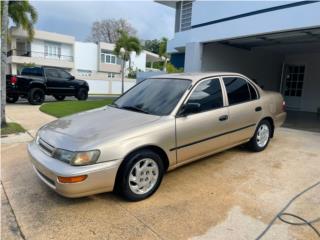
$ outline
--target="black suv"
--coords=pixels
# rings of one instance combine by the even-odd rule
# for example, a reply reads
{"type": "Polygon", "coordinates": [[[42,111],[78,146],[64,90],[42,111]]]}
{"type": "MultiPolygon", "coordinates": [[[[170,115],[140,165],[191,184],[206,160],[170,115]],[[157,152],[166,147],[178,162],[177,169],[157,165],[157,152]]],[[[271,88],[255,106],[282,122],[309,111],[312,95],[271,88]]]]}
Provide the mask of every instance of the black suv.
{"type": "Polygon", "coordinates": [[[45,99],[45,95],[53,95],[56,99],[60,101],[64,100],[66,96],[75,96],[79,100],[86,100],[88,96],[89,87],[87,82],[83,80],[78,80],[74,78],[71,74],[64,70],[56,68],[48,67],[27,67],[22,69],[21,74],[16,76],[12,75],[6,75],[7,85],[7,102],[12,103],[16,102],[20,97],[28,99],[29,103],[34,105],[38,105],[43,103],[45,99]]]}

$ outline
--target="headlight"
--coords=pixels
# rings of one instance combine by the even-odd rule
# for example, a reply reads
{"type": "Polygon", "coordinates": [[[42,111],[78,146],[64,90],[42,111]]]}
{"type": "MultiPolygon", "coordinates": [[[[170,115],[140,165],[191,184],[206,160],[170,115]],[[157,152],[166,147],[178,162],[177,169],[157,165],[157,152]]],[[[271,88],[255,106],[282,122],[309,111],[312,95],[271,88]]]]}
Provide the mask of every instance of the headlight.
{"type": "Polygon", "coordinates": [[[59,160],[63,161],[72,165],[87,165],[95,163],[98,159],[100,154],[100,151],[99,150],[95,150],[84,152],[75,152],[62,149],[56,149],[54,152],[53,157],[59,160]]]}

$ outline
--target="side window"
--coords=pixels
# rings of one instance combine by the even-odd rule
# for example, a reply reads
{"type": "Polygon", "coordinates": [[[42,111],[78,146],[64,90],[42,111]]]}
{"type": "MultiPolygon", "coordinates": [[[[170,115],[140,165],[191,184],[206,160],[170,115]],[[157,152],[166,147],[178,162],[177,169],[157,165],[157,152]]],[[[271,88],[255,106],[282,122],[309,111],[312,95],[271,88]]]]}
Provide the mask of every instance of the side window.
{"type": "Polygon", "coordinates": [[[46,77],[49,78],[60,78],[58,71],[55,69],[47,69],[45,70],[46,74],[46,77]]]}
{"type": "Polygon", "coordinates": [[[244,102],[249,101],[251,100],[248,86],[247,81],[241,78],[237,77],[225,77],[223,79],[226,89],[228,97],[229,103],[229,105],[232,105],[244,102]]]}
{"type": "Polygon", "coordinates": [[[188,103],[199,103],[200,105],[200,112],[202,112],[218,108],[223,107],[223,101],[222,92],[219,79],[210,79],[212,80],[207,80],[200,83],[195,89],[188,100],[188,103]]]}
{"type": "Polygon", "coordinates": [[[249,83],[248,84],[249,90],[250,92],[251,100],[255,100],[258,99],[257,93],[254,87],[249,83]]]}
{"type": "Polygon", "coordinates": [[[71,75],[65,71],[63,70],[59,70],[58,69],[59,77],[65,80],[70,78],[71,75]]]}

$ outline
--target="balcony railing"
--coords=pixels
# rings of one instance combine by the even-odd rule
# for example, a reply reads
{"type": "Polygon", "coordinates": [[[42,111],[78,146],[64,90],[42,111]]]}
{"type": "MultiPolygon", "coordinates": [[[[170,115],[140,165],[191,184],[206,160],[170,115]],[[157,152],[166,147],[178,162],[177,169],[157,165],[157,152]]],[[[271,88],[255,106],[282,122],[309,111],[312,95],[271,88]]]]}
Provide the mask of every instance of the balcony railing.
{"type": "Polygon", "coordinates": [[[66,61],[73,62],[73,56],[63,55],[59,54],[57,55],[53,54],[49,55],[48,53],[42,52],[30,51],[26,51],[16,50],[15,49],[8,51],[7,54],[8,57],[13,56],[32,57],[40,58],[57,60],[61,60],[66,61]]]}

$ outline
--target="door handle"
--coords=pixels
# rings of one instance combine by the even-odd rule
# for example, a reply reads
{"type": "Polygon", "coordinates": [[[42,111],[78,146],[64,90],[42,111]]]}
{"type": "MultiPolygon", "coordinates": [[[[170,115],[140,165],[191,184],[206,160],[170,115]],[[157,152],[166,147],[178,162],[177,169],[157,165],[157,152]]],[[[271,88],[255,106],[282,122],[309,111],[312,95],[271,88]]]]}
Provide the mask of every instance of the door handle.
{"type": "Polygon", "coordinates": [[[255,108],[256,113],[257,112],[262,110],[262,108],[263,107],[259,106],[255,108]]]}
{"type": "Polygon", "coordinates": [[[220,122],[221,121],[224,121],[228,119],[228,115],[223,115],[219,117],[220,122]]]}

